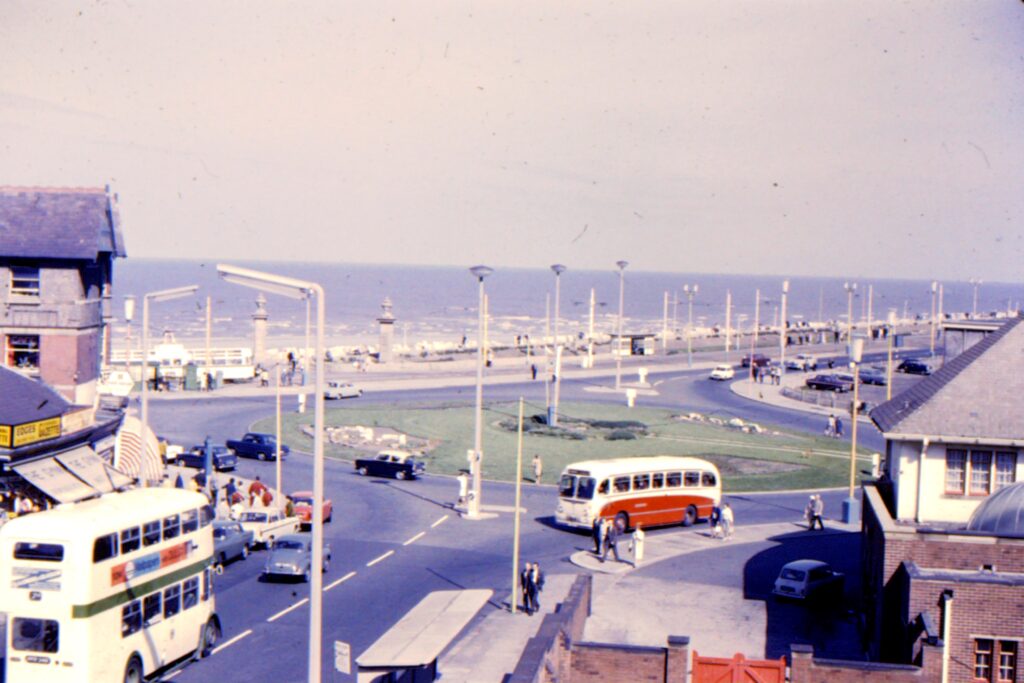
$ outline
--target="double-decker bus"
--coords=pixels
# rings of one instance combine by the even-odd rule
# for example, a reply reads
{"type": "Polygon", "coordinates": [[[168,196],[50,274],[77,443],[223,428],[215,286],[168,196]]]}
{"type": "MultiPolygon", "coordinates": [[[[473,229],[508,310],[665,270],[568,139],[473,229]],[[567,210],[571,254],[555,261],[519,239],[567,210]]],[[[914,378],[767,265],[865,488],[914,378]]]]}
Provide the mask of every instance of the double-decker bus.
{"type": "Polygon", "coordinates": [[[0,612],[6,619],[5,683],[134,683],[208,653],[220,638],[221,628],[215,609],[211,565],[213,555],[212,510],[202,494],[180,489],[148,488],[104,495],[97,498],[15,518],[0,528],[0,612]]]}
{"type": "Polygon", "coordinates": [[[638,524],[646,527],[679,524],[689,526],[710,515],[712,508],[721,501],[721,477],[714,464],[699,458],[668,456],[647,456],[584,461],[571,464],[563,471],[559,483],[559,498],[555,516],[558,523],[569,527],[590,528],[598,517],[616,521],[624,529],[634,528],[638,524]]]}

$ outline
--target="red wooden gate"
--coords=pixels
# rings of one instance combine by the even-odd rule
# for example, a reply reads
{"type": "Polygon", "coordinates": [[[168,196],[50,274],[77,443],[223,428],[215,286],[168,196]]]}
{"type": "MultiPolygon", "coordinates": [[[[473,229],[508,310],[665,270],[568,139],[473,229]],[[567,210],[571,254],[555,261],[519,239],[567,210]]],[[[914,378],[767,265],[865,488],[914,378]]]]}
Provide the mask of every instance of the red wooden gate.
{"type": "Polygon", "coordinates": [[[785,657],[781,657],[777,660],[747,660],[743,654],[737,653],[731,658],[702,657],[694,650],[692,683],[786,683],[786,668],[785,657]]]}

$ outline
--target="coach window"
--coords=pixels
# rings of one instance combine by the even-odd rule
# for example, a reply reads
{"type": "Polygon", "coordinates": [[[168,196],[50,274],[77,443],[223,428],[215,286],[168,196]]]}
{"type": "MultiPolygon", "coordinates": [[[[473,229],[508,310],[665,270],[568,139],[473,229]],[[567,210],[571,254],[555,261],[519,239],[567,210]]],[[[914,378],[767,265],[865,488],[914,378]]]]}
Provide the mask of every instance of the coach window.
{"type": "Polygon", "coordinates": [[[120,542],[121,548],[121,553],[128,553],[139,549],[141,541],[140,536],[140,531],[139,527],[132,527],[121,531],[121,538],[120,542]]]}
{"type": "Polygon", "coordinates": [[[180,584],[175,584],[165,589],[163,594],[164,610],[164,617],[169,618],[175,615],[180,611],[181,597],[181,588],[180,584]]]}
{"type": "Polygon", "coordinates": [[[682,472],[670,472],[666,474],[666,481],[667,487],[680,487],[682,483],[682,472]]]}
{"type": "Polygon", "coordinates": [[[193,577],[184,581],[183,596],[183,609],[186,610],[196,605],[198,601],[198,577],[193,577]]]}
{"type": "Polygon", "coordinates": [[[179,515],[172,515],[163,519],[163,539],[165,540],[172,539],[180,535],[180,520],[179,515]]]}
{"type": "Polygon", "coordinates": [[[714,473],[708,472],[703,472],[701,476],[702,485],[706,487],[712,487],[716,486],[716,477],[714,473]]]}
{"type": "Polygon", "coordinates": [[[13,632],[11,636],[11,645],[14,650],[55,653],[59,651],[59,621],[32,618],[16,617],[13,621],[13,632]]]}
{"type": "Polygon", "coordinates": [[[598,491],[599,494],[608,494],[609,490],[609,479],[604,479],[599,486],[598,491]]]}
{"type": "Polygon", "coordinates": [[[200,510],[200,526],[205,528],[211,524],[215,516],[215,512],[212,506],[204,505],[200,510]]]}
{"type": "Polygon", "coordinates": [[[93,562],[99,562],[108,559],[117,555],[117,533],[112,533],[97,538],[94,543],[94,554],[93,562]]]}
{"type": "Polygon", "coordinates": [[[700,473],[693,471],[689,471],[685,473],[684,485],[687,487],[698,487],[700,484],[700,473]]]}
{"type": "Polygon", "coordinates": [[[614,480],[614,489],[616,493],[622,493],[629,492],[630,488],[630,476],[624,476],[622,477],[616,477],[614,480]]]}
{"type": "Polygon", "coordinates": [[[136,600],[125,605],[122,609],[122,637],[126,637],[139,631],[142,627],[142,614],[140,601],[136,600]]]}
{"type": "Polygon", "coordinates": [[[639,474],[633,476],[633,490],[645,490],[649,488],[650,484],[650,474],[639,474]]]}
{"type": "Polygon", "coordinates": [[[212,569],[208,567],[203,571],[202,599],[205,603],[210,598],[212,586],[212,569]]]}
{"type": "Polygon", "coordinates": [[[196,531],[199,527],[198,514],[196,510],[187,510],[182,514],[181,525],[182,533],[190,533],[196,531]]]}
{"type": "Polygon", "coordinates": [[[652,475],[652,488],[658,489],[663,488],[664,484],[664,473],[656,473],[652,475]]]}
{"type": "Polygon", "coordinates": [[[161,523],[158,519],[144,524],[143,529],[143,542],[145,546],[149,546],[159,543],[161,539],[161,523]]]}
{"type": "Polygon", "coordinates": [[[161,618],[162,610],[161,592],[159,591],[145,597],[143,601],[143,620],[145,625],[148,626],[158,622],[161,618]]]}

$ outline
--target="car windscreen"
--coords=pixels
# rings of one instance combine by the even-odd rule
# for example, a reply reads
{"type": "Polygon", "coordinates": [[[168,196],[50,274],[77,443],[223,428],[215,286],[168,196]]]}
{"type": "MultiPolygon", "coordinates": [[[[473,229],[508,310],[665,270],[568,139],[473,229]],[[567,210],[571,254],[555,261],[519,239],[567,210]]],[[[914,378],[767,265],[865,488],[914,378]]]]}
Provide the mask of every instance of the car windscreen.
{"type": "Polygon", "coordinates": [[[274,545],[274,550],[302,550],[304,546],[303,542],[290,540],[279,540],[274,545]]]}
{"type": "Polygon", "coordinates": [[[306,505],[311,506],[313,502],[312,498],[302,497],[293,497],[293,503],[296,505],[306,505]]]}
{"type": "Polygon", "coordinates": [[[223,528],[215,528],[213,534],[215,539],[222,539],[227,538],[229,534],[227,530],[223,528]]]}
{"type": "Polygon", "coordinates": [[[562,497],[567,497],[569,498],[574,497],[576,485],[576,477],[572,475],[562,475],[559,485],[559,495],[562,497]]]}
{"type": "Polygon", "coordinates": [[[267,514],[259,512],[246,512],[242,514],[241,519],[242,522],[267,522],[267,514]]]}

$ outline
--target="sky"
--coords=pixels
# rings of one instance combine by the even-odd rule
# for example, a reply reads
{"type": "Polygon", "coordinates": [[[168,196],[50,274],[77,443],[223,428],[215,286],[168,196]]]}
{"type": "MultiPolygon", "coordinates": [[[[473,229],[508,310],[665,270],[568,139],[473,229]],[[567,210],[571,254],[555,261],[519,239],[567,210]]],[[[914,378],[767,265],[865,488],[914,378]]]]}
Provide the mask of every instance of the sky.
{"type": "Polygon", "coordinates": [[[1024,257],[1024,3],[1008,0],[935,1],[611,0],[236,2],[48,2],[0,0],[0,186],[110,186],[118,193],[129,257],[542,267],[559,261],[573,268],[614,269],[618,259],[641,271],[1020,281],[1024,257]]]}

